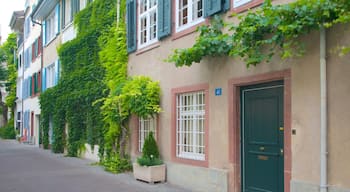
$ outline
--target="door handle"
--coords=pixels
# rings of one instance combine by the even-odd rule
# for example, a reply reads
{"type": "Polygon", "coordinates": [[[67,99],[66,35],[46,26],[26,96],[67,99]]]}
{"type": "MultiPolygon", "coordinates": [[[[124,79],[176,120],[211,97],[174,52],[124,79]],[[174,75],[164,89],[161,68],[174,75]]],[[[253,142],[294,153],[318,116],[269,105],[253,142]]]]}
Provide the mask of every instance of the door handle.
{"type": "Polygon", "coordinates": [[[280,149],[280,153],[282,157],[284,154],[284,150],[282,149],[280,149]]]}

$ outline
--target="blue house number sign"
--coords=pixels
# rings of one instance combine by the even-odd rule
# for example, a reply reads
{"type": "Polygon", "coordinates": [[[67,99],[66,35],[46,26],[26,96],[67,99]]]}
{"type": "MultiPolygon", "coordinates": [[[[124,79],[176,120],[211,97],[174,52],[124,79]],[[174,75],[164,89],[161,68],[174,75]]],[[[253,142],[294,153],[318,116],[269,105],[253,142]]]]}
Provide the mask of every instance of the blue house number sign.
{"type": "Polygon", "coordinates": [[[216,88],[215,91],[215,96],[221,96],[222,94],[222,88],[216,88]]]}

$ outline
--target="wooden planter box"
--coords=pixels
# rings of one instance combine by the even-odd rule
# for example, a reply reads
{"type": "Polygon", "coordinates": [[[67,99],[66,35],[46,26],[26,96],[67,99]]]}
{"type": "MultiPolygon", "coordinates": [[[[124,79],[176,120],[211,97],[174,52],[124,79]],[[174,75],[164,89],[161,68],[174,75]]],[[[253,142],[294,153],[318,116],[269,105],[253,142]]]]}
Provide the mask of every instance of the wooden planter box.
{"type": "Polygon", "coordinates": [[[154,166],[141,166],[137,163],[133,163],[133,172],[135,179],[136,179],[148,182],[149,183],[162,182],[166,181],[165,180],[166,167],[165,164],[154,166]]]}

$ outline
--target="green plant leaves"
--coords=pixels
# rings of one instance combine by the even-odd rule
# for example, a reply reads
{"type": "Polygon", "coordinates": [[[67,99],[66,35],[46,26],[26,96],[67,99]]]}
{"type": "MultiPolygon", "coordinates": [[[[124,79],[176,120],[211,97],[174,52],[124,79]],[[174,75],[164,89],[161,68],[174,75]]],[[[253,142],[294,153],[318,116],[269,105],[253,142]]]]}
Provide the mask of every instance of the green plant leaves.
{"type": "Polygon", "coordinates": [[[202,26],[197,30],[201,33],[192,47],[185,49],[176,49],[173,54],[169,56],[167,61],[175,63],[176,67],[185,66],[190,66],[194,63],[198,63],[206,56],[219,56],[228,55],[234,57],[240,57],[246,63],[247,67],[264,62],[269,62],[276,53],[280,53],[282,59],[303,55],[305,51],[304,46],[300,41],[299,37],[309,33],[313,30],[317,30],[322,26],[330,27],[338,23],[348,23],[350,20],[350,1],[344,0],[298,0],[290,4],[272,5],[270,0],[267,0],[262,6],[253,12],[249,11],[246,15],[238,15],[239,21],[238,25],[230,24],[228,33],[223,33],[222,28],[228,24],[223,24],[222,19],[217,15],[213,18],[211,26],[202,26]]]}

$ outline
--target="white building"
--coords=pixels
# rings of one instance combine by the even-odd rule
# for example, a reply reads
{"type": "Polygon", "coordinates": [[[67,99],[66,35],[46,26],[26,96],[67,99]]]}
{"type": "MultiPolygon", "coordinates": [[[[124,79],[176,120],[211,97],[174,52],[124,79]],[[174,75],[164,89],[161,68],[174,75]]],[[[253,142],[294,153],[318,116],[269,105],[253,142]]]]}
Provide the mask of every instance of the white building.
{"type": "Polygon", "coordinates": [[[17,35],[17,49],[16,53],[17,63],[17,80],[16,84],[17,84],[16,96],[17,96],[15,109],[14,114],[15,122],[15,128],[20,131],[21,136],[22,134],[22,124],[22,110],[23,112],[22,106],[23,108],[22,101],[22,84],[24,71],[23,62],[23,47],[24,29],[23,31],[24,25],[24,11],[22,10],[20,11],[14,11],[10,22],[10,26],[13,32],[14,31],[17,35]]]}
{"type": "Polygon", "coordinates": [[[17,124],[20,125],[20,131],[21,141],[33,144],[39,146],[39,130],[40,116],[39,95],[41,91],[41,78],[42,48],[41,27],[38,25],[34,25],[31,19],[31,14],[36,5],[37,1],[35,0],[26,0],[25,4],[24,15],[23,38],[23,42],[18,48],[18,57],[19,63],[17,85],[17,101],[16,114],[17,124]]]}

